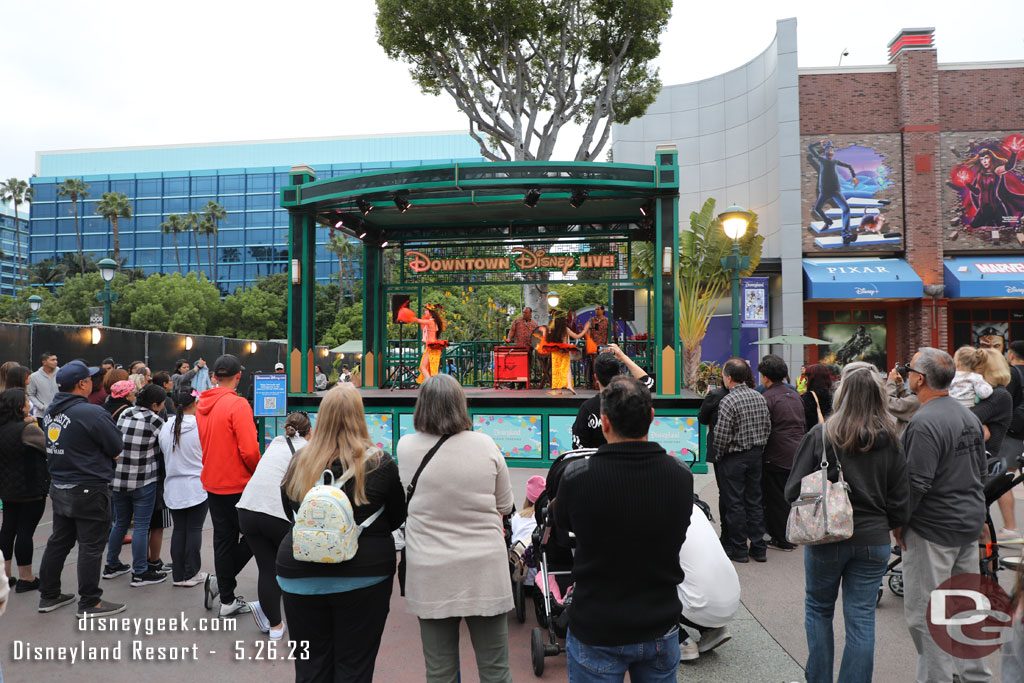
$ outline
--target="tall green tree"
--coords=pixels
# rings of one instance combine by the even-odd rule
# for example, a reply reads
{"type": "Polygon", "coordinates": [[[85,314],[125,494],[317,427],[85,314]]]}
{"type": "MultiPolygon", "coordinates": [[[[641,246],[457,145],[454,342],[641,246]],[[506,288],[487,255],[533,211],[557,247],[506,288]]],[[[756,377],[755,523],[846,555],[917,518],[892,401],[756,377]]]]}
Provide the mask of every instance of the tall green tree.
{"type": "Polygon", "coordinates": [[[178,241],[177,237],[179,233],[186,231],[185,220],[181,215],[177,214],[171,213],[166,220],[160,224],[161,229],[164,234],[172,234],[173,241],[178,272],[182,272],[178,247],[178,241]]]}
{"type": "Polygon", "coordinates": [[[214,267],[213,251],[211,247],[211,236],[216,230],[214,222],[205,215],[201,215],[197,231],[197,235],[203,235],[206,237],[208,264],[209,268],[207,272],[208,277],[212,274],[214,267]]]}
{"type": "Polygon", "coordinates": [[[89,192],[90,186],[79,178],[66,178],[64,182],[58,185],[58,196],[69,198],[72,204],[78,255],[78,259],[83,269],[81,273],[87,272],[84,270],[86,263],[83,252],[81,232],[79,226],[78,205],[78,200],[89,196],[89,192]]]}
{"type": "Polygon", "coordinates": [[[400,0],[377,0],[377,39],[389,57],[409,63],[413,78],[426,94],[448,93],[469,119],[470,133],[490,160],[550,160],[561,127],[570,121],[585,127],[574,158],[594,161],[609,139],[612,123],[624,123],[642,114],[655,99],[661,87],[658,71],[650,65],[660,52],[659,38],[669,19],[673,0],[400,0]]]}
{"type": "Polygon", "coordinates": [[[215,284],[218,280],[218,263],[219,259],[216,258],[217,248],[218,225],[220,221],[227,219],[227,210],[221,205],[213,201],[209,201],[203,208],[201,212],[207,223],[205,233],[207,237],[208,252],[210,248],[210,237],[213,236],[212,278],[215,284]]]}
{"type": "Polygon", "coordinates": [[[121,264],[119,231],[118,222],[120,218],[128,219],[132,218],[132,205],[125,193],[115,192],[104,192],[96,206],[96,214],[108,220],[111,224],[113,239],[113,258],[115,262],[121,264]]]}
{"type": "Polygon", "coordinates": [[[50,285],[56,284],[64,281],[66,274],[66,268],[61,264],[54,261],[56,260],[47,258],[30,265],[28,269],[29,280],[29,284],[50,285]]]}
{"type": "Polygon", "coordinates": [[[21,250],[21,228],[18,216],[18,208],[21,203],[31,203],[34,195],[33,190],[26,181],[12,177],[0,184],[0,203],[9,203],[13,205],[15,221],[15,232],[17,267],[17,283],[21,283],[23,276],[23,262],[21,250]]]}
{"type": "Polygon", "coordinates": [[[195,212],[189,212],[184,215],[186,229],[193,233],[196,261],[196,269],[195,271],[197,275],[201,272],[199,254],[199,234],[200,216],[195,212]]]}
{"type": "Polygon", "coordinates": [[[338,272],[339,284],[338,311],[343,308],[346,298],[350,298],[354,287],[354,276],[355,266],[362,252],[362,247],[357,241],[350,238],[339,230],[331,229],[326,249],[333,252],[337,255],[339,268],[338,272]]]}
{"type": "Polygon", "coordinates": [[[85,254],[80,258],[75,252],[65,252],[59,262],[59,265],[64,268],[66,277],[70,277],[76,274],[84,274],[90,272],[98,272],[97,259],[91,254],[85,254]]]}

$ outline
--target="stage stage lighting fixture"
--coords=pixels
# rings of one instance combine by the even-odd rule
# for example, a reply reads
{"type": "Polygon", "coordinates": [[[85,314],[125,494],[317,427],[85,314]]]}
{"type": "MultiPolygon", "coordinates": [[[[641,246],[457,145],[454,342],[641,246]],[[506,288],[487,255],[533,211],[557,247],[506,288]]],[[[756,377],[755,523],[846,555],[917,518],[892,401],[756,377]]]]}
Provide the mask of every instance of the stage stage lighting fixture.
{"type": "Polygon", "coordinates": [[[579,208],[586,200],[589,194],[588,189],[577,189],[572,192],[569,204],[574,208],[579,208]]]}
{"type": "Polygon", "coordinates": [[[541,196],[541,191],[537,188],[532,188],[526,192],[523,202],[523,204],[530,208],[535,208],[541,196]]]}
{"type": "Polygon", "coordinates": [[[406,194],[396,194],[393,201],[395,205],[403,215],[412,205],[408,198],[406,194]]]}
{"type": "Polygon", "coordinates": [[[357,199],[357,206],[364,216],[370,213],[374,209],[374,205],[364,199],[357,199]]]}

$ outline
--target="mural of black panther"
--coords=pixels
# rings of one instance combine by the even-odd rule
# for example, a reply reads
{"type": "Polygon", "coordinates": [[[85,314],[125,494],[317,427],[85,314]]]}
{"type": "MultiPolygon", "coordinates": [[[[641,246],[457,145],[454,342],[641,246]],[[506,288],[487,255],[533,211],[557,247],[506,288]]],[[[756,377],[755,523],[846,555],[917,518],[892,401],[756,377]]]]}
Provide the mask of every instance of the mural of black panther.
{"type": "Polygon", "coordinates": [[[863,325],[860,325],[850,339],[846,341],[835,354],[836,363],[842,366],[853,361],[858,360],[871,345],[873,341],[863,325]]]}

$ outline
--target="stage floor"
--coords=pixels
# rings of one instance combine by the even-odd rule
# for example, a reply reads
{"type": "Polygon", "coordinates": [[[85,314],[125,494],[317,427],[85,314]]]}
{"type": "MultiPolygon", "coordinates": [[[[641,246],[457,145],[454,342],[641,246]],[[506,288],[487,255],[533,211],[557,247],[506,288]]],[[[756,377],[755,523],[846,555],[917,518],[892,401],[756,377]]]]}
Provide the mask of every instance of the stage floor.
{"type": "MultiPolygon", "coordinates": [[[[505,408],[512,409],[541,407],[548,408],[568,408],[577,409],[587,399],[597,394],[596,390],[576,389],[577,395],[565,394],[554,396],[550,395],[547,388],[525,389],[482,387],[463,387],[470,408],[505,408]]],[[[364,404],[367,408],[396,407],[413,407],[419,394],[419,389],[387,389],[359,388],[364,404]]],[[[685,390],[682,395],[670,397],[653,397],[654,408],[677,408],[698,409],[702,401],[701,397],[685,390]]],[[[288,398],[289,406],[317,405],[325,392],[301,395],[290,394],[288,398]]]]}
{"type": "MultiPolygon", "coordinates": [[[[583,401],[597,394],[596,390],[576,389],[577,395],[564,393],[560,396],[552,396],[548,394],[551,389],[522,389],[483,387],[463,387],[468,401],[479,399],[493,399],[521,401],[527,401],[539,399],[583,401]]],[[[360,388],[360,392],[365,399],[385,399],[397,397],[410,397],[414,399],[419,394],[419,389],[372,389],[360,388]]]]}

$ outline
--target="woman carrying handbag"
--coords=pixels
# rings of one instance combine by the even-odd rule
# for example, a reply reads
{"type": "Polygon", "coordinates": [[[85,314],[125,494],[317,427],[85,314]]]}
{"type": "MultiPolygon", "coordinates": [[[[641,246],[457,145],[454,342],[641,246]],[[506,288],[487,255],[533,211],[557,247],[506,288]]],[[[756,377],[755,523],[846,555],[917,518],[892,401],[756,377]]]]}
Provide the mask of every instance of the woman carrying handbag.
{"type": "Polygon", "coordinates": [[[811,482],[825,461],[829,482],[845,482],[853,518],[852,535],[842,540],[815,544],[805,537],[805,626],[809,652],[805,674],[808,683],[833,682],[834,656],[833,616],[839,591],[842,586],[846,641],[838,679],[839,683],[863,683],[872,681],[876,595],[890,555],[890,530],[906,522],[909,497],[905,458],[900,450],[896,424],[888,412],[884,388],[872,364],[858,362],[845,365],[831,415],[823,425],[815,425],[799,445],[786,488],[786,499],[795,504],[790,516],[790,542],[797,542],[795,519],[801,506],[801,483],[806,476],[811,482]]]}

